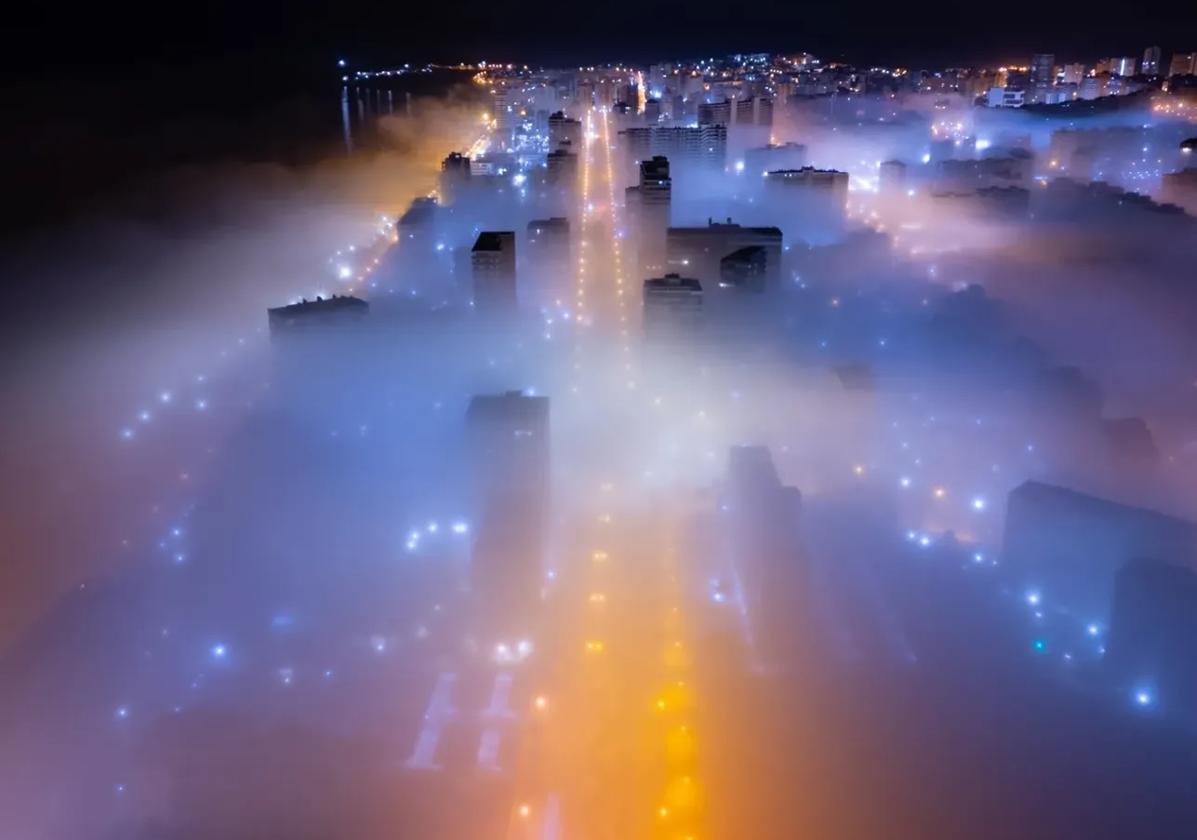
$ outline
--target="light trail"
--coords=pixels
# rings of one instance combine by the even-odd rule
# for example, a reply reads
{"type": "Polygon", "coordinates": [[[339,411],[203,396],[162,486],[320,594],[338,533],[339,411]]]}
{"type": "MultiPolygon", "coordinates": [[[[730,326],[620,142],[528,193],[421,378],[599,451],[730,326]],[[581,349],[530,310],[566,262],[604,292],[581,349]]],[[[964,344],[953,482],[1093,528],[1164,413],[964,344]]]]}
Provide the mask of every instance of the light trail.
{"type": "Polygon", "coordinates": [[[611,246],[614,262],[614,276],[624,373],[628,376],[626,384],[628,389],[635,389],[636,385],[634,374],[632,347],[630,340],[628,310],[624,271],[624,262],[620,231],[616,214],[616,197],[613,164],[613,148],[610,136],[608,115],[607,110],[602,110],[602,142],[605,153],[605,164],[611,232],[611,246]]]}

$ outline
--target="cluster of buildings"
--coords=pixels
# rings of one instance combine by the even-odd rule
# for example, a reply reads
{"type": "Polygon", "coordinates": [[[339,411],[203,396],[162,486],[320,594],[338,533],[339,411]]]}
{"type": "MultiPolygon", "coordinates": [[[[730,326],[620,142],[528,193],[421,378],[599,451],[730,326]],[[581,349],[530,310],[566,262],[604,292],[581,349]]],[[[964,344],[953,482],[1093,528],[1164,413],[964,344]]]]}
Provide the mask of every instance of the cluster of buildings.
{"type": "MultiPolygon", "coordinates": [[[[521,244],[516,230],[478,230],[469,257],[470,298],[478,310],[514,309],[518,298],[517,273],[535,274],[548,265],[564,270],[569,253],[570,209],[576,204],[584,142],[581,114],[592,105],[608,108],[619,139],[622,172],[633,182],[624,189],[627,235],[643,287],[646,326],[675,318],[688,323],[716,291],[763,292],[775,286],[781,274],[782,232],[777,226],[737,224],[731,219],[698,226],[673,225],[673,205],[679,179],[702,185],[707,177],[741,173],[760,174],[764,205],[780,207],[799,223],[805,218],[845,220],[849,173],[809,166],[806,146],[794,142],[774,143],[771,134],[777,92],[772,85],[773,73],[756,56],[744,60],[745,73],[711,65],[655,65],[646,72],[618,66],[537,74],[523,69],[495,71],[478,79],[494,91],[494,144],[472,156],[453,152],[443,162],[439,196],[445,204],[504,187],[514,177],[561,215],[529,221],[521,244]],[[535,147],[527,138],[541,139],[539,160],[525,166],[520,150],[535,147]],[[732,160],[733,141],[741,143],[743,160],[732,160]]],[[[809,55],[785,64],[786,72],[821,73],[819,61],[809,55]]]]}
{"type": "MultiPolygon", "coordinates": [[[[462,296],[479,316],[516,313],[539,276],[556,285],[575,266],[572,251],[586,136],[581,114],[598,105],[611,116],[622,159],[625,236],[640,286],[643,331],[650,340],[692,336],[739,301],[761,302],[782,285],[785,244],[780,222],[807,232],[846,215],[852,174],[812,165],[805,144],[775,141],[773,126],[786,109],[806,100],[877,93],[882,105],[903,94],[957,95],[965,104],[998,108],[1059,105],[1152,89],[1185,90],[1197,72],[1197,53],[1165,55],[1151,46],[1142,55],[1060,65],[1052,54],[1035,54],[1027,66],[930,71],[828,64],[810,55],[748,54],[635,68],[617,65],[552,71],[480,66],[476,81],[492,94],[489,142],[444,157],[437,195],[417,198],[398,221],[398,237],[434,260],[447,259],[462,296]],[[675,224],[675,203],[687,178],[699,181],[714,175],[744,178],[761,210],[754,219],[708,218],[705,224],[675,224]],[[530,195],[528,215],[507,215],[495,198],[530,195]],[[454,214],[453,237],[442,235],[449,214],[454,214]]],[[[1032,606],[1049,605],[1094,627],[1113,681],[1139,694],[1197,699],[1197,670],[1182,654],[1197,638],[1197,575],[1187,567],[1197,548],[1197,524],[1047,485],[1028,483],[1009,495],[1003,568],[1032,606]]],[[[1037,159],[1028,136],[989,148],[959,125],[941,134],[935,127],[924,159],[875,161],[876,192],[905,199],[913,182],[950,208],[973,202],[1025,214],[1033,181],[1043,180],[1038,207],[1049,217],[1053,208],[1129,206],[1142,198],[1102,182],[1106,167],[1128,171],[1130,159],[1162,158],[1136,126],[1060,128],[1051,134],[1045,158],[1037,159]],[[1074,180],[1050,181],[1041,175],[1044,166],[1074,180]]],[[[541,571],[548,491],[549,400],[510,392],[474,397],[466,415],[477,538],[473,586],[503,605],[525,604],[535,597],[541,571]]],[[[768,449],[733,448],[719,501],[726,520],[726,563],[763,639],[777,639],[802,589],[799,493],[780,482],[768,449]]],[[[363,299],[333,296],[269,310],[271,333],[286,336],[325,325],[357,322],[370,310],[363,299]]],[[[1112,443],[1132,454],[1155,447],[1142,424],[1121,420],[1102,427],[1112,443]]],[[[1180,206],[1197,207],[1197,169],[1163,175],[1163,194],[1180,206]]],[[[835,370],[846,390],[872,390],[872,371],[863,365],[844,365],[835,370]]]]}
{"type": "Polygon", "coordinates": [[[1191,84],[1188,77],[1197,76],[1197,52],[1164,53],[1159,46],[1148,46],[1141,55],[1104,57],[1093,61],[1064,61],[1049,53],[1034,54],[1025,65],[920,69],[827,62],[809,54],[735,54],[727,57],[654,63],[642,69],[614,65],[555,71],[495,68],[476,77],[480,84],[490,86],[496,98],[496,111],[504,128],[514,123],[520,114],[549,113],[552,109],[596,105],[636,116],[635,126],[700,127],[717,126],[762,132],[766,138],[778,112],[794,102],[843,94],[885,94],[900,97],[911,94],[960,95],[994,108],[1058,104],[1191,84]]]}
{"type": "Polygon", "coordinates": [[[429,240],[446,212],[458,219],[451,259],[458,290],[479,310],[515,310],[527,283],[547,282],[570,264],[571,214],[576,208],[585,142],[582,114],[595,105],[607,111],[619,144],[618,172],[625,184],[626,231],[640,279],[655,281],[645,288],[645,301],[710,298],[725,290],[762,292],[781,277],[782,234],[775,221],[810,245],[840,240],[846,223],[850,187],[900,198],[919,191],[949,206],[1020,216],[1028,212],[1032,187],[1059,177],[1101,182],[1117,171],[1116,186],[1150,193],[1181,207],[1197,207],[1197,182],[1177,150],[1162,147],[1134,125],[1060,127],[1052,132],[1049,149],[1016,131],[982,140],[976,126],[983,117],[961,118],[961,107],[1051,107],[1154,88],[1178,95],[1158,97],[1179,102],[1185,92],[1197,93],[1197,53],[1166,54],[1154,45],[1138,56],[1119,56],[1091,62],[1060,62],[1050,53],[1036,54],[1023,66],[921,70],[827,62],[809,54],[750,53],[633,67],[619,64],[548,70],[514,65],[476,64],[474,80],[490,97],[487,140],[444,158],[437,195],[417,198],[397,222],[401,238],[429,240]],[[789,113],[809,118],[818,111],[827,127],[870,124],[900,132],[912,113],[934,116],[926,155],[869,162],[870,173],[814,166],[804,143],[777,141],[774,126],[789,113]],[[749,218],[689,226],[674,226],[674,206],[710,176],[742,175],[738,189],[754,196],[749,218]],[[469,219],[466,206],[482,206],[496,196],[525,198],[536,214],[514,214],[501,231],[481,211],[469,219]]]}
{"type": "Polygon", "coordinates": [[[500,637],[527,632],[527,616],[540,595],[548,523],[550,464],[550,398],[510,390],[502,393],[476,395],[470,400],[466,414],[467,451],[471,474],[471,508],[478,525],[471,566],[471,589],[480,595],[488,628],[500,637]]]}
{"type": "Polygon", "coordinates": [[[1054,54],[1044,53],[1033,55],[1029,65],[1000,68],[996,71],[985,71],[980,77],[993,83],[984,91],[985,101],[989,107],[1021,107],[1025,105],[1053,105],[1079,100],[1095,100],[1103,97],[1124,95],[1168,85],[1173,78],[1197,75],[1197,53],[1174,53],[1166,63],[1160,46],[1148,46],[1140,57],[1132,56],[1105,57],[1091,63],[1080,62],[1058,63],[1054,54]]]}

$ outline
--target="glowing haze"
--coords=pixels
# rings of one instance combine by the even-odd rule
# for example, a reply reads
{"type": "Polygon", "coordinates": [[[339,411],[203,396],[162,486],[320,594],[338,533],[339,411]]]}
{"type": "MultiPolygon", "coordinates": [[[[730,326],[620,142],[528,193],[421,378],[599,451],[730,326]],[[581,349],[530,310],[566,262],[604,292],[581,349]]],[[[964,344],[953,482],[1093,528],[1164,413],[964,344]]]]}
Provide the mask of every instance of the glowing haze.
{"type": "Polygon", "coordinates": [[[346,83],[344,143],[321,164],[199,166],[146,185],[154,212],[99,211],[6,256],[6,267],[37,286],[71,290],[12,331],[0,441],[5,480],[0,655],[0,836],[28,838],[324,837],[517,838],[1186,836],[1197,815],[1188,787],[1197,770],[1191,625],[1151,622],[1169,609],[1145,561],[1176,570],[1170,593],[1190,593],[1197,476],[1197,221],[1159,203],[1163,175],[1182,168],[1195,112],[1171,113],[1150,96],[1113,115],[1082,118],[978,108],[962,97],[855,95],[778,104],[770,129],[733,124],[721,162],[675,157],[664,225],[636,187],[649,97],[644,72],[611,67],[558,74],[478,73],[465,92],[408,100],[379,78],[346,83]],[[722,251],[685,250],[664,227],[710,229],[727,222],[780,232],[776,254],[749,247],[743,288],[722,251]],[[484,232],[514,232],[514,299],[504,298],[505,269],[479,268],[484,232]],[[701,299],[650,300],[643,281],[674,270],[701,281],[701,299]],[[807,165],[847,173],[844,190],[780,182],[777,173],[807,165]],[[801,143],[801,163],[776,165],[760,146],[801,143]],[[623,84],[639,93],[626,109],[601,94],[623,84]]]}

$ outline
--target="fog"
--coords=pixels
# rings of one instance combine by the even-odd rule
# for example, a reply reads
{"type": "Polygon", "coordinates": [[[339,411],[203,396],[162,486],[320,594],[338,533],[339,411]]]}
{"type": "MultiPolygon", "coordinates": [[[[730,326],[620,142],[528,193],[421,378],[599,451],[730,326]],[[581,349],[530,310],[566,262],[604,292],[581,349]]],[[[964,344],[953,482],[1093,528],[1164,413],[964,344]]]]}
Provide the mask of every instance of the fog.
{"type": "Polygon", "coordinates": [[[8,315],[0,462],[5,472],[0,660],[0,835],[36,838],[335,837],[834,837],[1185,836],[1197,818],[1187,783],[1197,769],[1193,610],[1196,606],[1197,219],[1156,199],[1194,127],[1142,100],[1114,114],[997,113],[957,98],[841,96],[791,100],[764,134],[731,130],[721,164],[675,157],[665,220],[624,193],[638,178],[633,129],[644,119],[530,80],[517,87],[514,126],[486,83],[462,84],[438,98],[348,86],[344,136],[311,165],[229,161],[158,171],[100,207],[10,243],[2,270],[24,281],[8,315]],[[714,230],[710,222],[779,229],[735,280],[724,258],[744,244],[687,244],[664,227],[714,230]],[[848,173],[842,190],[780,182],[753,152],[766,142],[802,144],[805,165],[848,173]],[[650,302],[644,281],[672,270],[701,282],[701,297],[650,302]],[[556,109],[577,120],[574,171],[550,167],[556,109]],[[514,231],[511,269],[479,266],[485,231],[514,231]],[[469,155],[464,172],[442,162],[451,151],[469,155]]]}

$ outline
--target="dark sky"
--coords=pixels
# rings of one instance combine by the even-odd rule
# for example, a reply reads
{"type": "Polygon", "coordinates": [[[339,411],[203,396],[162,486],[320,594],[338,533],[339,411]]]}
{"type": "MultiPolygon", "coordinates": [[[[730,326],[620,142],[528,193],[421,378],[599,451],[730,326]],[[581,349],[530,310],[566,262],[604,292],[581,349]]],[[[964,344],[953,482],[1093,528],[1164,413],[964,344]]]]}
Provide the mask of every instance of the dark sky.
{"type": "Polygon", "coordinates": [[[0,233],[56,221],[97,200],[105,202],[140,177],[175,165],[249,159],[298,163],[313,154],[312,137],[327,132],[337,80],[334,59],[344,55],[353,66],[487,59],[563,65],[610,60],[646,61],[744,51],[809,51],[828,59],[924,66],[1023,59],[1033,51],[1054,51],[1061,59],[1140,54],[1147,44],[1160,44],[1165,52],[1197,50],[1197,5],[1178,3],[1132,7],[1103,0],[1082,4],[971,4],[953,0],[886,2],[881,0],[729,3],[724,0],[651,0],[629,4],[582,3],[571,0],[459,0],[449,3],[366,0],[333,3],[304,0],[271,4],[217,0],[187,5],[145,2],[110,4],[67,0],[57,3],[20,3],[0,21],[6,48],[0,56],[0,92],[5,96],[6,130],[0,134],[0,186],[7,199],[0,214],[0,233]]]}
{"type": "Polygon", "coordinates": [[[369,0],[335,3],[308,1],[266,4],[228,0],[181,5],[137,1],[118,5],[87,3],[23,4],[6,15],[6,61],[27,67],[105,66],[124,68],[143,62],[218,60],[266,67],[265,59],[303,62],[344,52],[360,62],[488,56],[549,62],[595,61],[609,56],[632,59],[740,50],[806,50],[851,60],[913,64],[1013,57],[1036,49],[1074,57],[1140,53],[1151,42],[1171,51],[1197,49],[1197,7],[1182,2],[1133,6],[1102,0],[1080,4],[971,4],[957,1],[889,2],[878,0],[795,2],[764,0],[739,5],[721,0],[652,0],[621,5],[539,0],[504,3],[467,0],[446,4],[369,0]]]}

